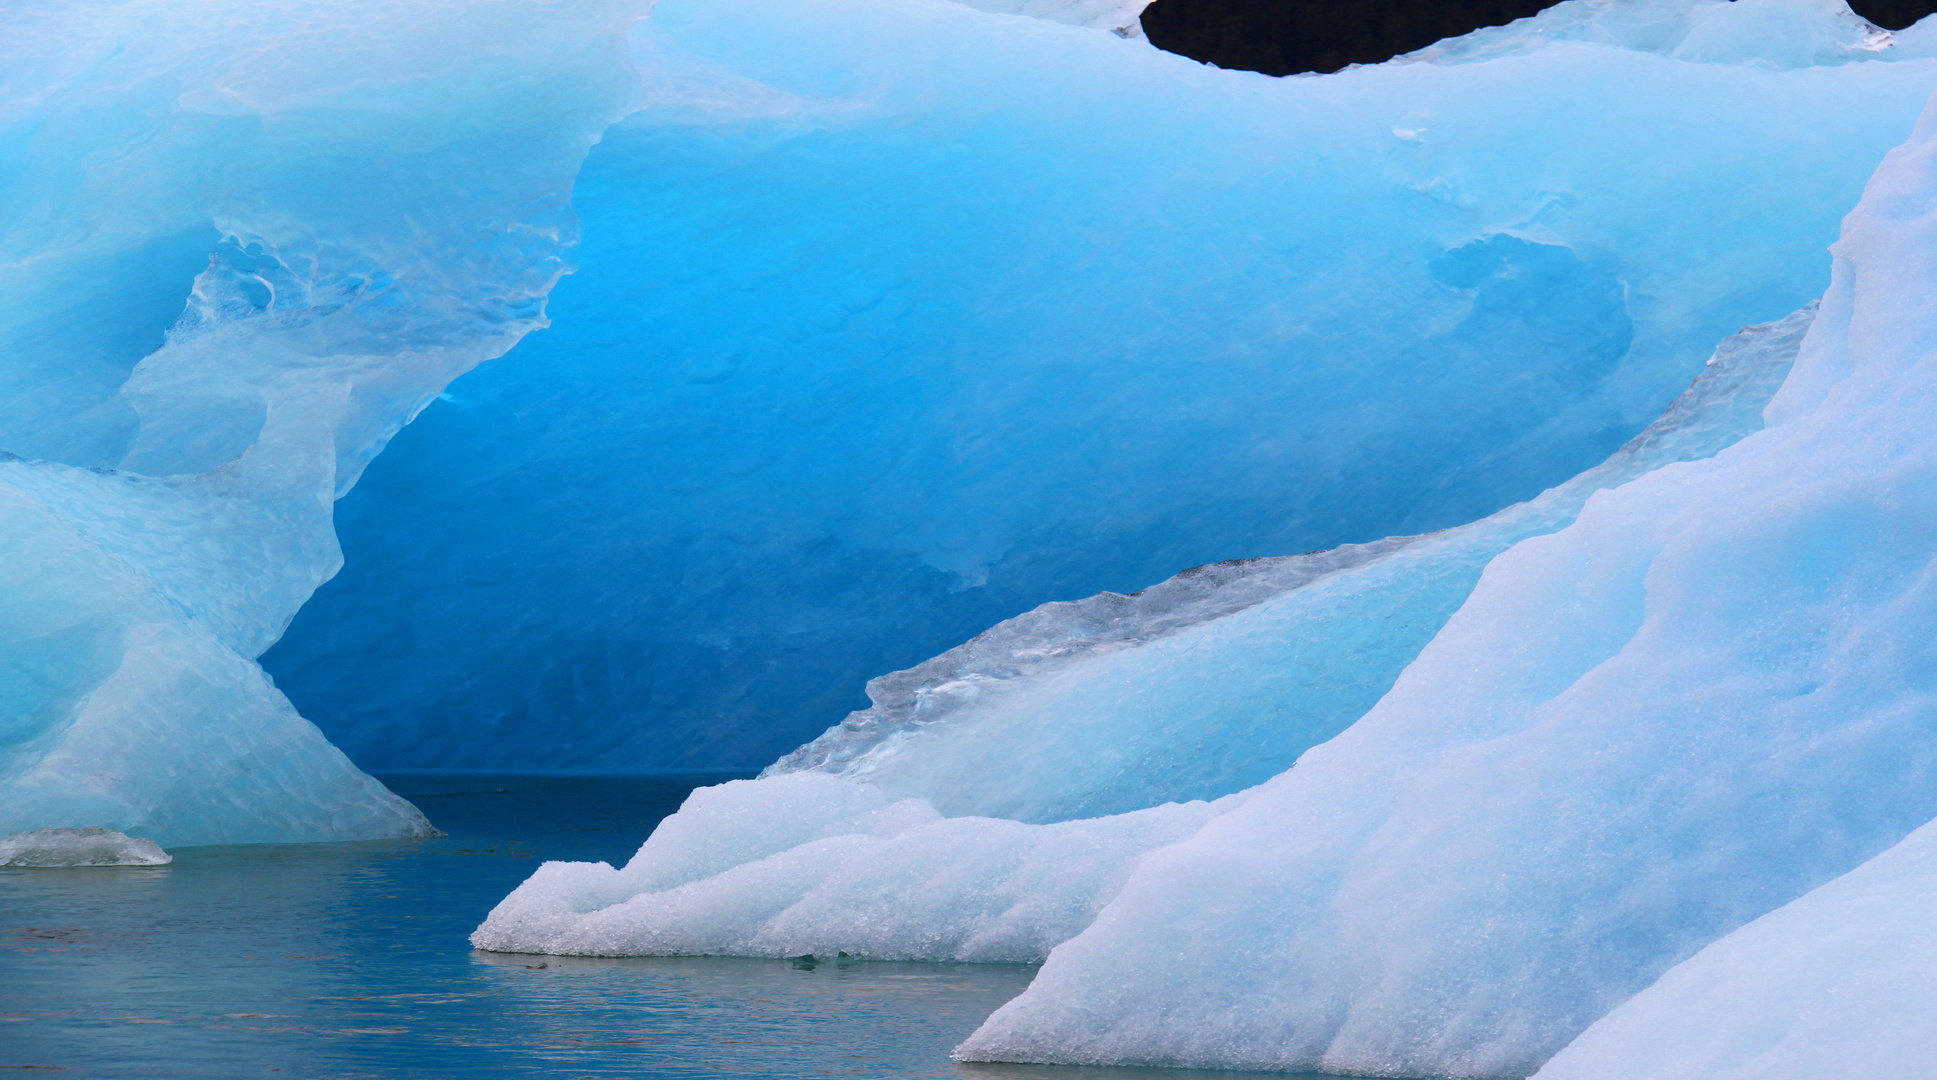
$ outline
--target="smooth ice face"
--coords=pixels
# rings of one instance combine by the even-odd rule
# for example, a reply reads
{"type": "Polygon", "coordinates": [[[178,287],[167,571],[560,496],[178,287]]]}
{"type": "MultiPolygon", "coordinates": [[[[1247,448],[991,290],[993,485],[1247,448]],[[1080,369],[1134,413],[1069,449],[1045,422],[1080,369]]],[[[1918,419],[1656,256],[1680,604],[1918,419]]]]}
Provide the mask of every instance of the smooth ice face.
{"type": "Polygon", "coordinates": [[[1810,1080],[1833,1076],[1912,1080],[1927,1075],[1937,1048],[1931,1017],[1937,1014],[1937,932],[1930,915],[1937,906],[1937,824],[1930,824],[1851,872],[1726,936],[1672,969],[1656,983],[1602,1018],[1541,1069],[1539,1080],[1810,1080]]]}
{"type": "Polygon", "coordinates": [[[1210,1065],[1403,1075],[1525,1076],[1596,1019],[1717,938],[1869,860],[1929,820],[1937,803],[1937,710],[1928,691],[1937,634],[1937,446],[1928,418],[1937,407],[1937,230],[1928,210],[1937,182],[1937,112],[1879,168],[1837,245],[1832,284],[1791,375],[1766,412],[1772,425],[1708,460],[1673,464],[1592,498],[1569,529],[1524,541],[1489,564],[1475,592],[1368,715],[1181,844],[1147,855],[1095,924],[1057,949],[1027,992],[996,1013],[958,1052],[967,1059],[1210,1065]],[[1163,942],[1174,962],[1152,963],[1149,943],[1163,942]]]}
{"type": "Polygon", "coordinates": [[[151,840],[134,838],[112,830],[90,827],[86,828],[51,828],[19,833],[0,838],[0,867],[141,866],[164,865],[173,861],[172,856],[151,840]]]}
{"type": "Polygon", "coordinates": [[[219,3],[12,4],[0,43],[0,143],[7,146],[0,187],[0,495],[0,832],[50,825],[108,826],[176,844],[420,835],[431,828],[420,813],[358,770],[294,709],[255,663],[314,589],[340,566],[330,509],[388,438],[460,371],[504,351],[536,325],[574,226],[564,196],[586,146],[638,93],[620,37],[639,9],[623,3],[219,3]]]}
{"type": "MultiPolygon", "coordinates": [[[[1614,42],[1552,40],[1486,63],[1403,63],[1286,81],[1212,69],[1107,34],[912,0],[665,0],[632,36],[652,106],[612,128],[588,157],[573,197],[586,237],[548,309],[553,327],[457,382],[396,440],[338,511],[350,563],[264,659],[280,688],[358,760],[387,768],[761,767],[859,708],[866,679],[917,664],[1043,602],[1141,589],[1194,565],[1331,548],[1470,523],[1593,467],[1661,413],[1727,334],[1786,315],[1822,292],[1836,222],[1937,81],[1931,60],[1838,62],[1826,67],[1681,60],[1614,42]]],[[[1583,5],[1588,17],[1613,19],[1630,5],[1583,5]]]]}
{"type": "Polygon", "coordinates": [[[1303,555],[1200,567],[1132,596],[1108,593],[1082,601],[1050,604],[1004,623],[920,666],[871,681],[874,704],[768,768],[767,775],[812,768],[876,785],[893,795],[927,799],[943,812],[1045,821],[1119,813],[1166,801],[1216,797],[1266,781],[1366,712],[1464,601],[1490,559],[1520,540],[1564,528],[1591,495],[1673,462],[1706,458],[1762,426],[1762,410],[1787,375],[1817,307],[1813,304],[1781,321],[1745,330],[1722,343],[1701,376],[1658,420],[1602,464],[1527,502],[1459,528],[1303,555]]]}

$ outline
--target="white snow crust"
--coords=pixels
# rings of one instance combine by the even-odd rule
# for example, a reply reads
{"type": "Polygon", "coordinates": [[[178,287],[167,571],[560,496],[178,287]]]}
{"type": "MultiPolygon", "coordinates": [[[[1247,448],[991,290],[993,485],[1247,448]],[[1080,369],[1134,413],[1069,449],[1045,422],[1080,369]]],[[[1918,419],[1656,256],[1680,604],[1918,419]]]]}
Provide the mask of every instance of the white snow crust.
{"type": "Polygon", "coordinates": [[[471,939],[474,946],[495,951],[607,956],[648,955],[850,956],[869,959],[1039,962],[1059,943],[1088,925],[1121,884],[1138,856],[1155,847],[1176,842],[1233,802],[1169,804],[1114,818],[1039,826],[992,818],[943,817],[922,800],[888,801],[877,789],[815,772],[702,788],[660,826],[625,868],[602,863],[547,863],[492,911],[471,939]]]}
{"type": "Polygon", "coordinates": [[[1930,1025],[1937,1005],[1937,824],[1927,824],[1875,859],[1705,947],[1589,1028],[1536,1074],[1541,1080],[1807,1080],[1847,1076],[1878,1080],[1915,1080],[1928,1075],[1937,1044],[1930,1025]]]}

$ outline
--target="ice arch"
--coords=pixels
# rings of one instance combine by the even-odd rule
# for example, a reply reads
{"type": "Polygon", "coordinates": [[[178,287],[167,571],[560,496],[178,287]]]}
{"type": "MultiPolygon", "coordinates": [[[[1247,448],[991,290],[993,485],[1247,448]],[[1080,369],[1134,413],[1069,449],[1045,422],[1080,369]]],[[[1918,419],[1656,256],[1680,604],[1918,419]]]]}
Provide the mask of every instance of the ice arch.
{"type": "Polygon", "coordinates": [[[1654,418],[1726,334],[1785,315],[1821,291],[1834,223],[1930,88],[1923,62],[1873,63],[1896,52],[1843,11],[1813,4],[1750,4],[1766,23],[1725,36],[1725,4],[1575,4],[1436,56],[1313,80],[1210,70],[1110,36],[934,6],[664,1],[633,38],[657,103],[608,131],[578,179],[579,268],[551,297],[551,329],[457,383],[410,427],[338,510],[350,564],[303,612],[266,663],[300,708],[360,761],[386,767],[759,768],[858,707],[866,679],[915,664],[1041,602],[1140,589],[1195,564],[1320,549],[1469,522],[1588,468],[1654,418]],[[1694,61],[1666,56],[1700,33],[1712,45],[1694,61]]]}
{"type": "Polygon", "coordinates": [[[409,834],[425,824],[326,742],[254,663],[339,563],[331,506],[391,441],[401,482],[367,490],[384,532],[353,553],[378,584],[310,615],[275,671],[350,749],[374,765],[638,767],[764,758],[835,717],[858,678],[916,660],[1047,597],[1136,587],[1216,556],[1300,550],[1467,521],[1587,466],[1656,414],[1724,333],[1781,314],[1820,290],[1820,249],[1873,159],[1898,138],[1933,75],[1915,40],[1878,38],[1821,2],[1758,0],[1726,9],[1762,20],[1732,38],[1713,5],[1585,4],[1515,46],[1289,82],[1206,69],[1109,33],[919,0],[666,2],[652,16],[629,2],[213,4],[98,1],[10,8],[4,101],[5,444],[5,698],[0,827],[105,826],[174,843],[409,834]],[[1720,26],[1700,52],[1581,29],[1634,10],[1677,27],[1720,26]],[[583,216],[582,274],[553,298],[553,331],[440,398],[452,380],[538,328],[583,216]],[[418,592],[383,591],[398,566],[418,592]],[[388,700],[349,696],[347,674],[388,700]]]}

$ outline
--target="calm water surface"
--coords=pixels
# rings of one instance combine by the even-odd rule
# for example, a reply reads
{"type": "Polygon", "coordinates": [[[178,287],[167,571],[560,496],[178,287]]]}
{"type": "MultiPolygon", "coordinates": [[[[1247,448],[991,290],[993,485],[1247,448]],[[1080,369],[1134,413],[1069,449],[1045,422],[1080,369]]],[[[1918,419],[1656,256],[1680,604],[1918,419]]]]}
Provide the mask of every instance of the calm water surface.
{"type": "Polygon", "coordinates": [[[775,1078],[839,1076],[1019,1080],[1179,1080],[1239,1074],[953,1064],[947,1052],[997,1007],[1025,989],[1035,969],[1016,965],[826,963],[710,958],[575,959],[476,953],[465,940],[487,911],[544,859],[623,861],[692,787],[728,778],[405,777],[384,778],[451,835],[432,840],[177,849],[173,865],[151,868],[0,869],[0,1068],[81,1077],[388,1077],[436,1080],[507,1074],[568,1078],[736,1074],[775,1078]]]}

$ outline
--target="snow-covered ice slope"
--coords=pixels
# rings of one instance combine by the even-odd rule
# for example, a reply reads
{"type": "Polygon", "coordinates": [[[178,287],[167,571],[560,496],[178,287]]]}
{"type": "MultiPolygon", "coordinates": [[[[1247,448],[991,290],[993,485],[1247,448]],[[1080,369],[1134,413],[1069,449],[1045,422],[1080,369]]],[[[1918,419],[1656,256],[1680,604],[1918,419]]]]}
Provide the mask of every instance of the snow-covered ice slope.
{"type": "MultiPolygon", "coordinates": [[[[653,105],[605,133],[573,192],[586,237],[548,307],[553,327],[459,381],[396,439],[338,510],[349,566],[307,606],[265,664],[299,707],[359,760],[391,768],[637,768],[767,764],[860,707],[865,680],[919,663],[1043,602],[1140,589],[1196,564],[1324,549],[1461,525],[1590,469],[1659,415],[1722,338],[1821,296],[1836,223],[1937,82],[1937,64],[1878,43],[1838,5],[1756,0],[1739,8],[1848,47],[1823,63],[1739,32],[1734,52],[1681,59],[1620,40],[1544,40],[1547,15],[1511,29],[1528,47],[1486,62],[1401,63],[1295,80],[1216,70],[1101,32],[915,0],[663,0],[633,34],[653,105]]],[[[1603,2],[1559,8],[1578,27],[1665,5],[1603,2]]],[[[1690,2],[1680,22],[1714,22],[1716,5],[1690,2]]]]}
{"type": "Polygon", "coordinates": [[[1922,1080],[1937,1056],[1937,919],[1937,822],[1852,871],[1710,945],[1589,1028],[1536,1074],[1543,1080],[1810,1080],[1847,1076],[1875,1080],[1922,1080]]]}
{"type": "MultiPolygon", "coordinates": [[[[1910,142],[1881,165],[1838,242],[1831,287],[1789,378],[1766,412],[1770,426],[1708,460],[1674,464],[1591,498],[1569,529],[1523,542],[1491,562],[1472,596],[1369,714],[1181,844],[1147,855],[1091,928],[1057,948],[1028,991],[995,1014],[959,1051],[972,1059],[1312,1068],[1377,1075],[1525,1076],[1592,1022],[1710,942],[1874,858],[1937,814],[1937,654],[1937,213],[1937,113],[1928,113],[1910,142]]],[[[1835,907],[1871,882],[1913,884],[1914,858],[1892,858],[1746,935],[1805,964],[1833,949],[1835,907]]],[[[1728,945],[1664,984],[1656,1004],[1637,1003],[1631,1024],[1708,977],[1754,978],[1752,948],[1728,945]]],[[[1731,1013],[1708,1041],[1685,1044],[1717,1066],[1759,1048],[1731,1013]]],[[[1875,1037],[1932,1049],[1928,1026],[1909,1032],[1891,1007],[1864,1017],[1875,1037]]],[[[1809,1076],[1810,1047],[1777,1050],[1760,1076],[1809,1076]]],[[[1846,953],[1880,987],[1892,977],[1874,964],[1891,949],[1871,938],[1846,953]]],[[[1591,1048],[1635,1047],[1638,1029],[1612,1021],[1591,1048]]],[[[1862,931],[1890,939],[1913,915],[1862,931]]],[[[1651,1054],[1610,1074],[1647,1076],[1651,1054]]]]}
{"type": "Polygon", "coordinates": [[[0,834],[36,827],[107,827],[177,844],[414,835],[430,829],[420,813],[359,771],[288,703],[254,662],[340,561],[330,508],[392,434],[459,372],[503,352],[536,325],[574,227],[565,195],[587,145],[638,98],[622,30],[642,9],[605,0],[488,4],[359,0],[29,3],[0,11],[0,726],[0,834]]]}
{"type": "Polygon", "coordinates": [[[1251,771],[1277,772],[1367,708],[1472,588],[1485,562],[1518,539],[1563,527],[1590,494],[1669,463],[1707,457],[1761,426],[1761,411],[1788,372],[1815,305],[1775,324],[1752,328],[1722,343],[1704,374],[1657,423],[1603,464],[1530,502],[1441,535],[1195,572],[1134,597],[1109,596],[1037,610],[874,689],[889,705],[796,754],[821,760],[820,770],[774,769],[765,777],[701,790],[659,827],[627,865],[548,863],[495,908],[471,941],[497,951],[606,955],[844,953],[865,958],[1035,961],[1088,925],[1146,851],[1183,840],[1210,818],[1237,808],[1251,793],[1187,802],[1178,788],[1232,788],[1251,771]],[[1134,804],[1129,813],[1029,825],[1109,803],[1134,804]]]}

